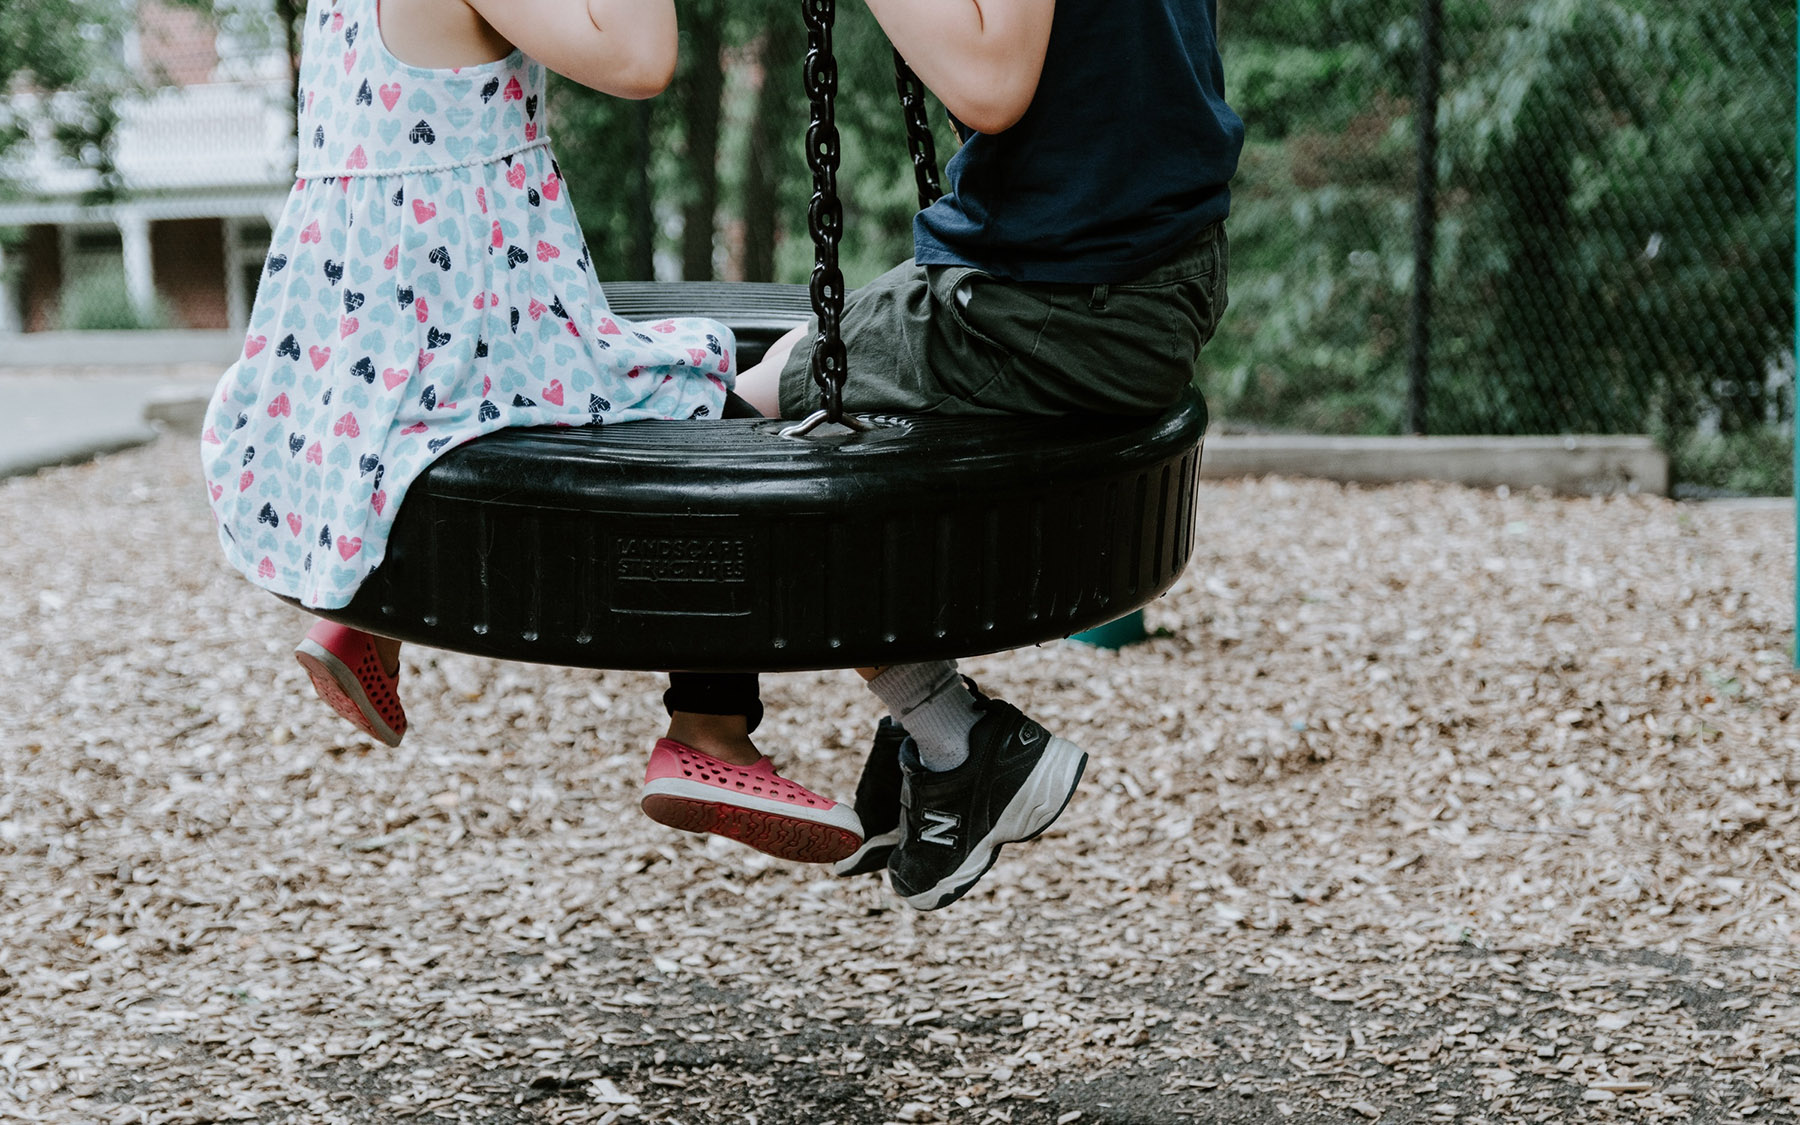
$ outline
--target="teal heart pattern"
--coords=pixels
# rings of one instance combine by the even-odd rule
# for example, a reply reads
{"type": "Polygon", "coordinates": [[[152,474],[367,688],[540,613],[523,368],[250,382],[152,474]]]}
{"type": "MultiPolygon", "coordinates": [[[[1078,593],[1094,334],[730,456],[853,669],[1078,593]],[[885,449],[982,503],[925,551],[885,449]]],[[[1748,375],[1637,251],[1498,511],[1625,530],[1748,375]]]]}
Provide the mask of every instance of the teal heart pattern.
{"type": "Polygon", "coordinates": [[[222,549],[232,565],[257,585],[321,610],[344,606],[384,555],[401,494],[444,451],[499,428],[716,417],[735,378],[735,342],[726,326],[700,317],[634,324],[611,315],[544,130],[544,69],[521,54],[456,72],[413,67],[392,56],[374,33],[377,0],[339,0],[308,19],[302,54],[298,182],[276,224],[240,358],[224,375],[209,405],[201,440],[203,467],[222,549]]]}

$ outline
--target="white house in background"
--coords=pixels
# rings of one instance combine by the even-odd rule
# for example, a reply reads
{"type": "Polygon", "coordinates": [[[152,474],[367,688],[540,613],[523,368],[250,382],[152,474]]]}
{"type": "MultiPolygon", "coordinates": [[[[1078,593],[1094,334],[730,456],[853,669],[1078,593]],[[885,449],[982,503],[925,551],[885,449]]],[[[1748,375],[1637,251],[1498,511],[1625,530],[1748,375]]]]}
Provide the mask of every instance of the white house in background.
{"type": "Polygon", "coordinates": [[[133,301],[144,309],[159,301],[172,312],[178,329],[239,330],[245,325],[271,228],[292,185],[293,152],[289,70],[279,51],[216,30],[191,11],[139,0],[134,28],[124,42],[125,62],[155,89],[149,96],[121,107],[115,161],[122,188],[115,203],[88,203],[97,176],[60,156],[48,135],[57,93],[14,94],[13,110],[40,125],[40,136],[12,151],[3,174],[18,195],[0,200],[0,227],[23,229],[24,240],[0,251],[0,333],[57,328],[60,295],[68,284],[98,270],[122,271],[133,301]]]}

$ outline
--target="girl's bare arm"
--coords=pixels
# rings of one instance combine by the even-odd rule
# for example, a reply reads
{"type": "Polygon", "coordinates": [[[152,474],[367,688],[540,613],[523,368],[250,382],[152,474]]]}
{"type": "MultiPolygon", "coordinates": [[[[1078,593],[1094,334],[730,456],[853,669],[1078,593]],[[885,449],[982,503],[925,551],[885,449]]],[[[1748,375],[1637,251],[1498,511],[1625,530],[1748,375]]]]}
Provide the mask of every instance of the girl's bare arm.
{"type": "Polygon", "coordinates": [[[677,23],[673,0],[465,0],[499,35],[552,70],[602,92],[629,99],[649,98],[663,91],[673,76],[677,51],[677,23]]]}
{"type": "Polygon", "coordinates": [[[931,91],[967,126],[983,133],[1001,132],[1017,122],[1029,106],[1037,89],[1050,36],[1054,0],[867,0],[868,6],[892,42],[931,91]]]}

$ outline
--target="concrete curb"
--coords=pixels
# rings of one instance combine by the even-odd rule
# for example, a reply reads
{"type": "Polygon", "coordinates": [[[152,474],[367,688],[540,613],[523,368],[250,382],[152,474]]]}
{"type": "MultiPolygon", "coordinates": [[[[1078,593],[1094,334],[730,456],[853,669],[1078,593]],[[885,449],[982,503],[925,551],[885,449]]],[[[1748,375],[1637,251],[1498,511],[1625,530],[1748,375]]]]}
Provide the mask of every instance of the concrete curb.
{"type": "Polygon", "coordinates": [[[209,400],[208,393],[196,393],[193,389],[184,387],[169,387],[155,392],[145,405],[144,414],[146,422],[180,432],[197,436],[201,430],[209,400]]]}
{"type": "MultiPolygon", "coordinates": [[[[1207,437],[1201,467],[1201,478],[1212,480],[1274,475],[1318,478],[1360,484],[1388,484],[1409,481],[1440,481],[1476,487],[1544,488],[1571,495],[1643,494],[1666,496],[1669,489],[1669,460],[1650,437],[1323,437],[1300,435],[1214,435],[1207,437]]],[[[153,396],[145,408],[146,420],[175,430],[198,434],[208,400],[190,387],[171,387],[153,396]]]]}
{"type": "Polygon", "coordinates": [[[150,442],[159,435],[159,431],[146,427],[136,433],[107,435],[78,446],[74,445],[53,449],[35,450],[16,455],[0,454],[0,480],[10,477],[28,475],[44,469],[79,464],[112,453],[121,452],[150,442]]]}
{"type": "Polygon", "coordinates": [[[146,418],[143,406],[146,396],[163,381],[152,377],[72,375],[52,380],[37,376],[0,375],[0,478],[24,475],[49,467],[73,464],[152,441],[159,432],[146,418]]]}
{"type": "Polygon", "coordinates": [[[1670,483],[1669,460],[1652,438],[1641,436],[1491,437],[1323,437],[1299,435],[1219,435],[1207,437],[1200,470],[1206,480],[1286,474],[1370,485],[1426,480],[1480,487],[1543,488],[1572,495],[1641,494],[1667,496],[1670,483]]]}
{"type": "Polygon", "coordinates": [[[202,365],[222,371],[240,356],[243,346],[243,335],[235,332],[171,331],[125,331],[37,332],[0,335],[0,370],[55,368],[134,369],[202,365]]]}

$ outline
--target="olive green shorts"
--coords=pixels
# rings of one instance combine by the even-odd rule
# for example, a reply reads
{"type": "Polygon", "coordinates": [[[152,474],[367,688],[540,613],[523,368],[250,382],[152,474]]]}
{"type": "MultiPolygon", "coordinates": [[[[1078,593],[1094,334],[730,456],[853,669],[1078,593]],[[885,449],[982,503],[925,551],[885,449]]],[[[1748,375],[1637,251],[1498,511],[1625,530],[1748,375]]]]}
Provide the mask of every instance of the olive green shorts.
{"type": "MultiPolygon", "coordinates": [[[[1128,415],[1164,410],[1192,380],[1202,347],[1212,338],[1227,303],[1228,242],[1221,224],[1203,230],[1178,257],[1128,282],[1102,285],[1012,282],[966,266],[920,266],[909,260],[847,296],[842,324],[849,364],[843,402],[851,412],[1055,415],[1089,413],[1128,415]]],[[[803,417],[819,407],[819,391],[808,374],[816,320],[781,370],[780,405],[784,417],[803,417]]]]}

